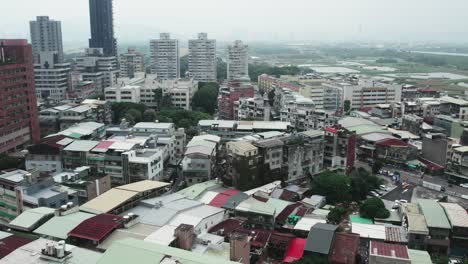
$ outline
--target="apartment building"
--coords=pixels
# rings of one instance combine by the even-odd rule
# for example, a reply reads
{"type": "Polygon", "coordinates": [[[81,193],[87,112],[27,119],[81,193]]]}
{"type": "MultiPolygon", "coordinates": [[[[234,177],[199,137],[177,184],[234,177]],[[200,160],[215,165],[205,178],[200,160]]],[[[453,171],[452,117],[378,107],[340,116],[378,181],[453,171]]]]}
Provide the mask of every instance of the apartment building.
{"type": "Polygon", "coordinates": [[[217,68],[216,45],[216,40],[212,39],[208,39],[207,33],[199,33],[197,39],[189,40],[189,67],[190,77],[197,81],[206,82],[215,82],[217,79],[217,68]]]}
{"type": "Polygon", "coordinates": [[[33,53],[34,63],[39,63],[39,56],[41,52],[51,52],[57,54],[57,63],[62,63],[64,60],[63,45],[62,40],[61,21],[50,20],[48,16],[38,16],[35,21],[30,21],[30,34],[33,53]]]}
{"type": "Polygon", "coordinates": [[[248,120],[265,121],[269,121],[271,117],[271,108],[269,100],[266,94],[263,96],[256,95],[252,98],[239,98],[239,100],[234,102],[234,120],[248,120]]]}
{"type": "Polygon", "coordinates": [[[108,87],[104,89],[104,92],[105,100],[111,102],[121,102],[140,103],[141,99],[140,95],[141,93],[141,87],[139,86],[124,85],[124,86],[117,85],[117,86],[108,87]]]}
{"type": "Polygon", "coordinates": [[[70,63],[60,63],[58,53],[54,52],[40,52],[37,58],[37,62],[34,66],[34,77],[36,88],[36,96],[40,99],[48,99],[57,102],[66,99],[68,94],[71,90],[72,86],[71,73],[71,68],[70,63]]]}
{"type": "Polygon", "coordinates": [[[248,45],[244,45],[241,40],[237,40],[232,44],[227,47],[227,79],[228,81],[245,79],[249,79],[248,70],[249,55],[248,54],[248,45]]]}
{"type": "Polygon", "coordinates": [[[38,143],[28,147],[28,152],[25,159],[25,166],[28,171],[32,170],[36,170],[42,173],[57,173],[62,172],[63,168],[62,161],[62,150],[69,144],[74,140],[69,138],[63,135],[57,135],[44,138],[38,143]]]}
{"type": "Polygon", "coordinates": [[[105,55],[102,48],[85,48],[85,54],[77,58],[76,59],[76,66],[77,72],[81,73],[83,81],[93,81],[96,86],[96,90],[99,92],[103,92],[105,87],[109,87],[115,85],[120,72],[118,66],[117,57],[113,56],[109,56],[105,55]]]}
{"type": "Polygon", "coordinates": [[[281,133],[287,132],[291,130],[291,123],[287,122],[273,121],[244,121],[222,120],[200,120],[198,124],[198,129],[199,133],[207,133],[207,134],[219,136],[223,142],[230,141],[234,139],[258,133],[274,131],[281,133]]]}
{"type": "Polygon", "coordinates": [[[397,102],[401,101],[402,85],[397,84],[385,83],[381,82],[371,79],[359,79],[350,83],[345,83],[341,84],[343,92],[343,101],[350,100],[351,109],[360,109],[366,107],[371,107],[380,104],[388,104],[393,102],[397,102]]]}
{"type": "Polygon", "coordinates": [[[213,179],[215,176],[215,169],[217,162],[217,155],[220,138],[216,136],[209,135],[195,136],[187,145],[184,157],[181,163],[182,167],[182,172],[186,181],[189,186],[198,183],[213,179]]]}
{"type": "Polygon", "coordinates": [[[227,120],[234,120],[235,118],[234,110],[235,106],[235,102],[239,101],[242,98],[253,98],[255,94],[255,90],[253,85],[249,82],[235,81],[231,81],[226,84],[220,87],[218,99],[218,115],[220,119],[227,120]]]}
{"type": "Polygon", "coordinates": [[[155,39],[150,41],[151,64],[151,73],[156,74],[158,79],[165,80],[178,79],[180,76],[180,66],[179,49],[179,45],[178,40],[170,38],[170,33],[161,33],[159,39],[155,39]]]}
{"type": "Polygon", "coordinates": [[[324,163],[324,168],[338,168],[346,170],[353,168],[355,160],[356,152],[356,134],[348,129],[337,126],[335,127],[331,127],[325,128],[325,140],[324,163]]]}
{"type": "Polygon", "coordinates": [[[34,80],[32,51],[31,47],[26,40],[8,40],[0,39],[0,97],[2,101],[0,109],[0,153],[15,151],[20,150],[27,144],[31,142],[38,142],[40,139],[35,87],[34,80]]]}
{"type": "Polygon", "coordinates": [[[446,96],[439,99],[440,103],[440,114],[445,115],[451,116],[452,118],[457,119],[461,121],[468,121],[468,101],[461,99],[446,96]]]}
{"type": "Polygon", "coordinates": [[[120,55],[120,62],[119,60],[120,68],[120,77],[124,77],[132,78],[134,77],[136,72],[144,72],[146,71],[145,64],[145,54],[138,52],[133,48],[128,48],[127,52],[120,55]]]}
{"type": "MultiPolygon", "coordinates": [[[[158,78],[153,89],[151,91],[146,98],[147,98],[146,102],[150,101],[150,104],[156,106],[156,102],[154,100],[155,89],[161,89],[163,95],[170,95],[171,99],[171,103],[173,107],[181,108],[187,110],[191,110],[192,108],[191,104],[193,96],[198,90],[198,82],[191,78],[177,79],[160,79],[158,78]]],[[[143,95],[142,98],[143,101],[143,95]]]]}
{"type": "Polygon", "coordinates": [[[278,87],[281,88],[287,88],[294,91],[298,92],[300,90],[301,86],[298,84],[293,83],[286,80],[282,80],[266,74],[263,74],[258,77],[258,86],[259,90],[268,93],[278,87]]]}

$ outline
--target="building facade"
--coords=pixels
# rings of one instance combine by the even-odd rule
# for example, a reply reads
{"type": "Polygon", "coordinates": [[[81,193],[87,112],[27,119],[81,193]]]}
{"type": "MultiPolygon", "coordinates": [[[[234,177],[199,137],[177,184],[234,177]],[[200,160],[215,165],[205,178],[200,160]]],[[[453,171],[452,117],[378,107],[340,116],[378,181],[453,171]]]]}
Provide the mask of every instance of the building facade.
{"type": "Polygon", "coordinates": [[[39,62],[39,56],[41,52],[56,52],[58,57],[57,59],[58,63],[62,63],[64,59],[62,38],[61,23],[60,21],[50,20],[48,16],[38,16],[35,21],[30,21],[30,31],[31,41],[33,52],[34,62],[37,63],[39,62]]]}
{"type": "Polygon", "coordinates": [[[89,0],[90,17],[91,33],[91,37],[89,40],[89,48],[102,48],[105,56],[117,56],[117,42],[114,37],[113,18],[113,0],[89,0]]]}
{"type": "Polygon", "coordinates": [[[249,60],[248,53],[248,46],[243,44],[243,42],[237,39],[233,44],[228,46],[227,51],[227,80],[229,81],[231,80],[248,79],[248,58],[249,60]]]}
{"type": "Polygon", "coordinates": [[[89,48],[85,50],[85,55],[76,58],[76,69],[82,76],[82,81],[91,81],[95,83],[96,91],[101,94],[107,86],[108,87],[115,85],[119,76],[119,69],[117,61],[117,57],[113,56],[106,56],[102,48],[89,48]]]}
{"type": "Polygon", "coordinates": [[[206,82],[215,82],[217,79],[217,69],[216,46],[216,40],[212,39],[208,39],[207,33],[198,33],[198,39],[189,40],[189,68],[190,76],[197,81],[206,82]]]}
{"type": "Polygon", "coordinates": [[[151,74],[157,74],[158,79],[166,80],[169,79],[176,79],[180,77],[180,68],[179,47],[178,40],[170,38],[170,33],[160,33],[160,39],[150,40],[151,64],[151,74]]]}
{"type": "Polygon", "coordinates": [[[59,57],[56,52],[40,52],[37,62],[34,66],[34,74],[36,89],[36,96],[40,99],[49,99],[58,102],[67,98],[68,93],[71,91],[71,86],[72,82],[71,77],[71,68],[70,63],[60,63],[59,57]]]}
{"type": "Polygon", "coordinates": [[[128,48],[128,49],[127,53],[124,53],[120,55],[120,77],[124,77],[132,78],[134,77],[136,72],[145,72],[145,54],[136,51],[132,48],[128,48]]]}
{"type": "Polygon", "coordinates": [[[12,151],[23,148],[28,142],[38,142],[40,139],[40,135],[34,79],[33,66],[32,49],[26,40],[0,40],[0,97],[2,101],[0,109],[0,153],[12,151]]]}

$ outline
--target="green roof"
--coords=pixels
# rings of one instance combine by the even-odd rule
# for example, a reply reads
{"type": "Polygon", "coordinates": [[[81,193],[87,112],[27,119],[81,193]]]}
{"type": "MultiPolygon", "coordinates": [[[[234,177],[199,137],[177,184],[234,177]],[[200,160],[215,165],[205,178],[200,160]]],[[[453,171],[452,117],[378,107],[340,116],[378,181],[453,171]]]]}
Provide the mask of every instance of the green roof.
{"type": "Polygon", "coordinates": [[[72,213],[68,215],[62,216],[55,216],[35,230],[34,229],[34,233],[45,236],[55,238],[63,239],[67,239],[68,233],[85,220],[96,215],[82,212],[75,212],[77,213],[72,213]]]}
{"type": "Polygon", "coordinates": [[[270,198],[266,203],[274,207],[277,215],[281,213],[288,205],[292,204],[293,203],[282,200],[274,198],[270,198]]]}
{"type": "Polygon", "coordinates": [[[53,215],[55,211],[55,209],[44,207],[37,207],[39,208],[30,209],[25,211],[18,216],[12,221],[8,224],[13,228],[30,231],[29,229],[31,228],[43,218],[48,216],[49,215],[53,215]]]}
{"type": "Polygon", "coordinates": [[[308,137],[322,136],[324,135],[324,131],[320,130],[308,130],[300,133],[308,137]]]}
{"type": "Polygon", "coordinates": [[[412,249],[408,249],[409,257],[411,261],[412,264],[423,264],[432,263],[431,257],[427,251],[417,250],[412,249]]]}
{"type": "Polygon", "coordinates": [[[97,263],[100,264],[124,264],[137,262],[139,264],[151,264],[160,263],[165,257],[173,257],[183,264],[201,264],[236,263],[238,262],[227,261],[226,259],[198,254],[193,252],[149,242],[139,240],[132,238],[127,238],[115,242],[108,248],[102,257],[97,263]]]}
{"type": "Polygon", "coordinates": [[[357,135],[362,135],[372,133],[390,133],[389,131],[382,127],[377,125],[369,125],[365,124],[367,125],[359,125],[347,128],[350,131],[356,132],[357,135]]]}
{"type": "Polygon", "coordinates": [[[213,188],[220,186],[216,181],[217,180],[210,180],[212,181],[208,181],[201,183],[195,184],[189,187],[179,191],[177,193],[189,199],[196,199],[206,191],[213,188]]]}
{"type": "Polygon", "coordinates": [[[419,199],[418,202],[420,208],[426,220],[427,226],[430,228],[434,228],[451,229],[451,225],[450,224],[443,208],[434,200],[423,199],[419,199]]]}
{"type": "Polygon", "coordinates": [[[350,218],[351,223],[368,224],[373,224],[373,220],[371,219],[361,217],[358,215],[351,215],[350,218]]]}

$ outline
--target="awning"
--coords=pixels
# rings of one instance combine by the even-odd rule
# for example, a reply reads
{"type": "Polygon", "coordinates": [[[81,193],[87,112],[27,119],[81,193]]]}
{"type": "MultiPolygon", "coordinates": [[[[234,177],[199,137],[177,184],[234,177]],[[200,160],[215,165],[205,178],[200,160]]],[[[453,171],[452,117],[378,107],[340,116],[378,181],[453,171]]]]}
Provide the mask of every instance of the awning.
{"type": "Polygon", "coordinates": [[[425,164],[426,168],[432,171],[443,170],[444,168],[444,167],[429,161],[425,160],[421,160],[421,162],[423,162],[425,164]]]}
{"type": "Polygon", "coordinates": [[[372,146],[362,145],[361,144],[360,148],[371,150],[375,150],[375,147],[372,146]]]}

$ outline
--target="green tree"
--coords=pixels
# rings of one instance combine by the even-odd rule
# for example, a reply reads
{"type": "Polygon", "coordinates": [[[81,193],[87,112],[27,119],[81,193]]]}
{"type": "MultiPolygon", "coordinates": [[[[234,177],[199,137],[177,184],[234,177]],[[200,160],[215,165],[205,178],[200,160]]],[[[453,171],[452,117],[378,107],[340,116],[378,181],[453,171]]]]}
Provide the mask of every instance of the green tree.
{"type": "Polygon", "coordinates": [[[121,120],[131,108],[139,111],[141,115],[147,108],[144,104],[131,103],[125,102],[111,103],[111,109],[113,113],[113,123],[120,123],[121,120]]]}
{"type": "Polygon", "coordinates": [[[211,114],[213,114],[215,111],[217,103],[218,92],[219,88],[219,84],[215,83],[199,83],[199,89],[194,95],[192,99],[192,106],[195,110],[205,112],[211,114]]]}
{"type": "Polygon", "coordinates": [[[380,218],[386,218],[390,216],[390,212],[386,209],[384,204],[382,200],[380,198],[374,197],[369,199],[368,199],[361,205],[360,210],[360,215],[365,218],[371,218],[369,219],[380,218]]]}
{"type": "Polygon", "coordinates": [[[325,256],[305,256],[300,259],[300,260],[293,262],[295,264],[328,264],[329,262],[327,257],[325,256]]]}
{"type": "Polygon", "coordinates": [[[384,163],[383,162],[379,160],[375,160],[375,161],[372,166],[372,173],[376,174],[381,170],[384,165],[384,163]]]}
{"type": "Polygon", "coordinates": [[[18,158],[6,155],[7,154],[0,154],[0,170],[15,169],[20,167],[22,162],[20,158],[18,158]]]}
{"type": "Polygon", "coordinates": [[[157,118],[157,115],[155,110],[151,109],[147,109],[143,114],[142,118],[144,122],[155,122],[157,118]]]}
{"type": "Polygon", "coordinates": [[[446,256],[438,255],[440,256],[436,256],[435,259],[436,259],[435,263],[440,264],[445,264],[449,263],[449,258],[446,256]]]}
{"type": "Polygon", "coordinates": [[[343,219],[346,214],[347,214],[347,210],[344,208],[339,206],[335,206],[330,212],[327,217],[327,220],[331,223],[336,225],[340,223],[343,219]]]}
{"type": "Polygon", "coordinates": [[[128,121],[133,124],[137,123],[142,121],[142,112],[141,112],[137,109],[129,109],[124,116],[127,120],[128,121]],[[130,122],[131,121],[133,122],[130,122]]]}
{"type": "Polygon", "coordinates": [[[268,92],[268,97],[270,106],[273,106],[274,105],[275,91],[273,88],[272,90],[268,92]]]}
{"type": "Polygon", "coordinates": [[[217,60],[217,80],[221,82],[222,81],[226,79],[227,79],[227,64],[222,59],[218,57],[217,60]]]}
{"type": "Polygon", "coordinates": [[[170,94],[167,94],[163,96],[161,101],[160,104],[161,108],[167,108],[172,107],[172,98],[170,94]]]}
{"type": "Polygon", "coordinates": [[[346,115],[351,109],[351,104],[350,100],[345,100],[344,103],[344,111],[346,115]]]}
{"type": "Polygon", "coordinates": [[[333,172],[327,171],[322,173],[317,177],[313,183],[313,189],[315,193],[325,196],[328,202],[332,204],[340,203],[345,202],[349,202],[351,197],[350,192],[349,180],[346,176],[333,172]]]}
{"type": "Polygon", "coordinates": [[[182,78],[186,77],[186,73],[188,70],[188,55],[187,55],[180,57],[179,64],[180,62],[180,74],[182,78]]]}

